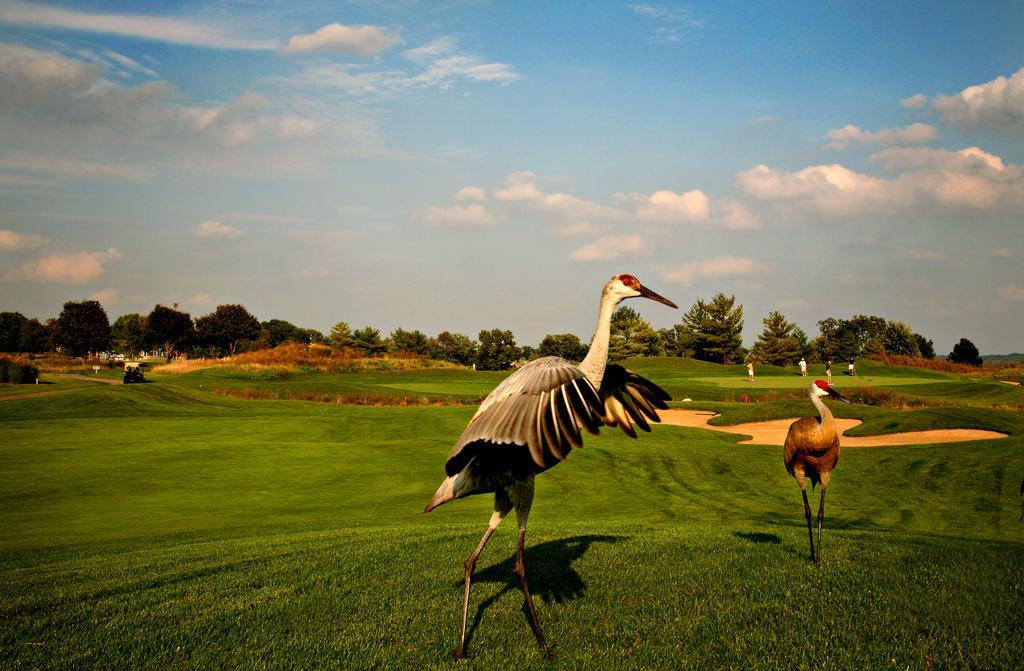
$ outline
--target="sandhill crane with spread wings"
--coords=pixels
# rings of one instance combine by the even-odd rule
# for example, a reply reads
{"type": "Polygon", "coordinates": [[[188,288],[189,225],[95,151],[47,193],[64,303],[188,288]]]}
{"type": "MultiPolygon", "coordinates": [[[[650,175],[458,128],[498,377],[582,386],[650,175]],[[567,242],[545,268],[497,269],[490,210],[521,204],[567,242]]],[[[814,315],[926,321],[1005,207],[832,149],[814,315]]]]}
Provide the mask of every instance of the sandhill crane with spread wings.
{"type": "Polygon", "coordinates": [[[472,577],[476,561],[496,528],[508,513],[515,509],[518,525],[517,558],[515,568],[524,597],[524,608],[537,641],[545,656],[552,656],[543,636],[528,587],[523,559],[526,526],[534,494],[534,477],[565,459],[573,447],[582,447],[581,428],[596,435],[601,424],[618,427],[634,438],[633,421],[643,430],[650,431],[649,421],[660,422],[655,408],[665,409],[670,396],[655,384],[617,365],[607,365],[611,318],[618,303],[629,297],[645,297],[675,308],[675,304],[643,286],[631,275],[616,275],[605,285],[601,298],[597,326],[586,358],[578,365],[559,357],[545,357],[529,363],[507,378],[486,397],[453,448],[445,465],[446,478],[426,507],[425,513],[450,500],[477,494],[495,493],[494,511],[484,535],[465,564],[465,584],[460,638],[455,656],[465,658],[465,642],[472,577]]]}
{"type": "Polygon", "coordinates": [[[823,380],[816,380],[810,386],[810,399],[819,412],[819,417],[803,417],[790,425],[784,445],[784,462],[788,472],[794,476],[802,493],[810,543],[811,561],[820,563],[821,545],[821,533],[824,516],[825,493],[830,481],[831,473],[838,462],[840,449],[839,434],[831,412],[821,399],[829,396],[848,403],[850,402],[823,380]],[[820,505],[817,516],[818,528],[818,550],[816,555],[812,522],[812,515],[805,486],[809,479],[813,485],[820,483],[821,489],[820,505]]]}

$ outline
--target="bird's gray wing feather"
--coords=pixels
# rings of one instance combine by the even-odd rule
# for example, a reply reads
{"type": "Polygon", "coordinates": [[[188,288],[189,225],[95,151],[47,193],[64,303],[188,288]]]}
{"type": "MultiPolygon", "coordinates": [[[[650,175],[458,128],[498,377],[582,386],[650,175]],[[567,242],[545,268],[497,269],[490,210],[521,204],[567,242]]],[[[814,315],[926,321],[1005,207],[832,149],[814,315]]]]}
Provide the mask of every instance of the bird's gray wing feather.
{"type": "Polygon", "coordinates": [[[672,397],[660,387],[651,381],[616,364],[607,364],[599,392],[603,405],[602,421],[609,426],[618,426],[628,435],[635,438],[634,421],[643,431],[650,431],[649,421],[660,422],[656,409],[668,409],[666,402],[672,397]]]}
{"type": "Polygon", "coordinates": [[[449,475],[457,473],[472,456],[467,448],[481,444],[526,446],[534,464],[544,469],[565,458],[572,448],[582,446],[581,427],[596,435],[604,411],[597,391],[576,365],[559,357],[545,357],[529,363],[507,378],[487,396],[451,451],[445,468],[449,475]]]}

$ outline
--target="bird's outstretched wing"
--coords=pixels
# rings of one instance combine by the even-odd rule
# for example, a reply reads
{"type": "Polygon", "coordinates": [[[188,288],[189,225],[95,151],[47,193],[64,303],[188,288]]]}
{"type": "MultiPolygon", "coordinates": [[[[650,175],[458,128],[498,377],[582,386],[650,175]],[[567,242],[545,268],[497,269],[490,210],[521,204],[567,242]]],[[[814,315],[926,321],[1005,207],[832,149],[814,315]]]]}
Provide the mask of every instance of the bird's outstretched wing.
{"type": "Polygon", "coordinates": [[[670,395],[653,382],[616,364],[607,364],[599,392],[603,405],[602,421],[609,426],[619,426],[628,436],[636,438],[633,422],[643,430],[649,432],[650,426],[647,420],[661,422],[656,409],[668,409],[666,401],[672,400],[670,395]]]}
{"type": "Polygon", "coordinates": [[[486,397],[453,448],[446,463],[446,472],[450,476],[460,471],[481,444],[504,445],[518,445],[527,447],[533,462],[540,468],[546,468],[566,458],[571,448],[582,446],[581,427],[596,435],[603,417],[603,406],[597,392],[578,366],[560,357],[545,357],[529,363],[507,378],[486,397]]]}

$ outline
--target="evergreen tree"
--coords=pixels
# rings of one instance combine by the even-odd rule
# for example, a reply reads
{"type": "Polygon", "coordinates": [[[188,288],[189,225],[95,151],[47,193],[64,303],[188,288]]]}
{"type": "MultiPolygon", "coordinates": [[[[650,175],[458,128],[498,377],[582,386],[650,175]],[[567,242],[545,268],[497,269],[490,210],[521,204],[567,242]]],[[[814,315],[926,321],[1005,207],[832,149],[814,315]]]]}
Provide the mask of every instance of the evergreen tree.
{"type": "Polygon", "coordinates": [[[951,362],[975,366],[981,366],[983,362],[978,349],[971,341],[966,338],[961,338],[947,358],[951,362]]]}
{"type": "Polygon", "coordinates": [[[661,341],[661,350],[665,356],[682,357],[693,357],[693,350],[688,347],[688,340],[685,335],[685,328],[683,324],[676,324],[671,328],[659,329],[658,334],[661,341]]]}
{"type": "Polygon", "coordinates": [[[693,351],[694,358],[702,360],[727,364],[736,358],[742,347],[742,305],[735,306],[735,296],[726,297],[723,293],[717,293],[709,303],[700,298],[683,317],[681,345],[693,351]]]}
{"type": "Polygon", "coordinates": [[[382,354],[387,351],[387,344],[381,339],[379,330],[366,325],[363,329],[357,329],[352,333],[351,346],[362,351],[365,354],[369,356],[376,356],[382,354]]]}
{"type": "Polygon", "coordinates": [[[934,359],[935,357],[934,344],[932,340],[927,339],[923,336],[919,334],[915,334],[915,336],[921,356],[926,359],[934,359]]]}
{"type": "Polygon", "coordinates": [[[795,364],[802,356],[801,344],[793,333],[798,328],[791,323],[779,311],[772,311],[763,320],[764,328],[758,339],[751,350],[751,354],[754,360],[777,366],[787,366],[795,364]]]}
{"type": "Polygon", "coordinates": [[[427,354],[429,347],[429,340],[426,335],[417,330],[407,331],[401,328],[397,328],[391,334],[389,338],[388,345],[390,351],[402,351],[420,355],[427,354]]]}
{"type": "Polygon", "coordinates": [[[609,348],[609,360],[615,361],[638,357],[657,356],[661,350],[661,337],[638,312],[627,306],[622,306],[612,315],[609,348]]]}
{"type": "Polygon", "coordinates": [[[352,338],[352,332],[349,326],[346,322],[338,322],[333,326],[331,331],[327,338],[327,344],[334,349],[341,349],[353,347],[352,338]]]}

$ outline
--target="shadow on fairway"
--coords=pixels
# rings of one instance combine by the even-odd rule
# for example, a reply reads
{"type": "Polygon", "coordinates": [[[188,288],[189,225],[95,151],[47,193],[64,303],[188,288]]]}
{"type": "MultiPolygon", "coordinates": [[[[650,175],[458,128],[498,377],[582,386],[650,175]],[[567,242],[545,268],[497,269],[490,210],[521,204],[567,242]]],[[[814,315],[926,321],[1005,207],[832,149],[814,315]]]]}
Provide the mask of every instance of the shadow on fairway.
{"type": "Polygon", "coordinates": [[[760,532],[742,532],[736,531],[732,534],[739,538],[755,543],[761,544],[765,543],[776,544],[781,544],[781,538],[775,534],[760,532]]]}
{"type": "MultiPolygon", "coordinates": [[[[524,560],[529,588],[532,595],[546,603],[563,603],[584,594],[586,586],[581,576],[570,565],[585,554],[593,543],[616,543],[630,538],[623,536],[601,535],[584,535],[545,542],[535,546],[527,546],[524,553],[524,560]]],[[[482,582],[501,583],[504,587],[500,591],[479,604],[472,622],[467,629],[467,648],[486,610],[510,591],[520,592],[519,579],[513,572],[517,556],[514,551],[511,556],[502,562],[475,572],[473,579],[474,584],[482,582]]],[[[462,588],[463,582],[459,581],[458,586],[462,588]]]]}

